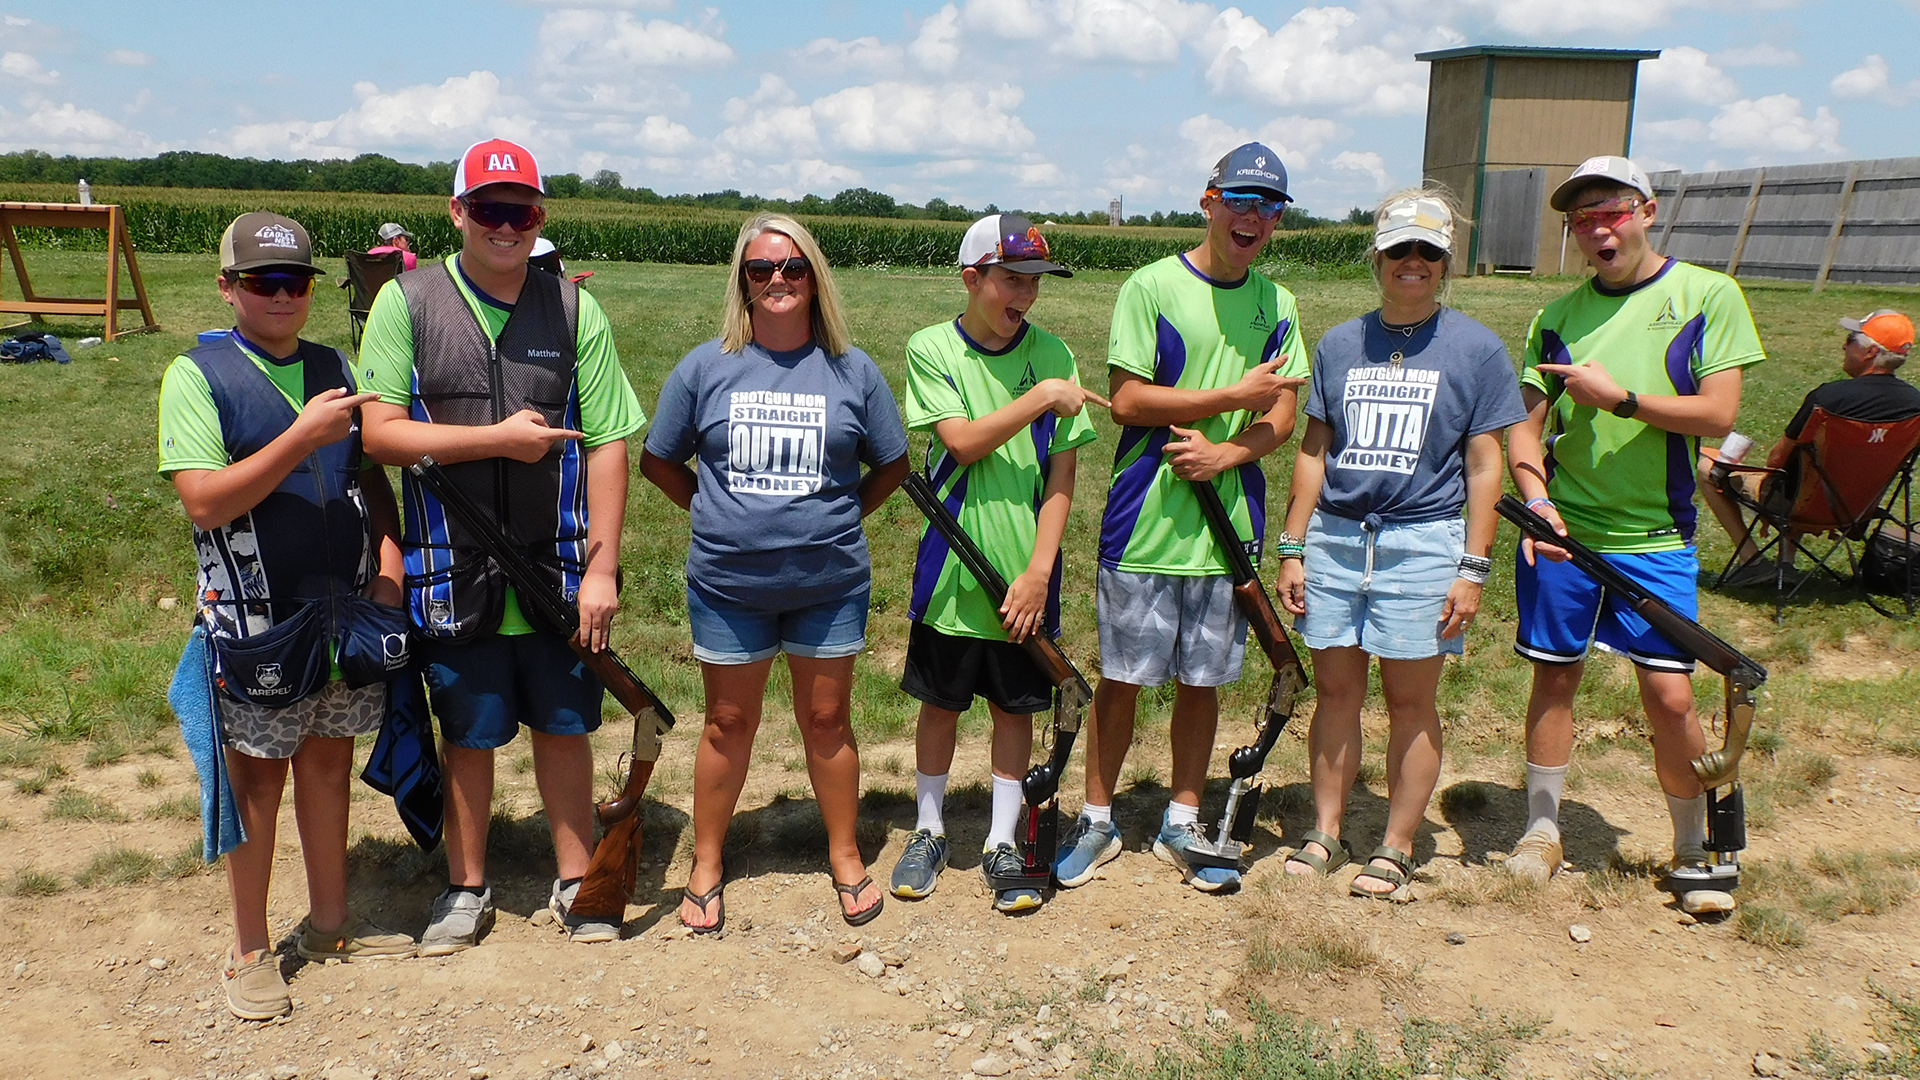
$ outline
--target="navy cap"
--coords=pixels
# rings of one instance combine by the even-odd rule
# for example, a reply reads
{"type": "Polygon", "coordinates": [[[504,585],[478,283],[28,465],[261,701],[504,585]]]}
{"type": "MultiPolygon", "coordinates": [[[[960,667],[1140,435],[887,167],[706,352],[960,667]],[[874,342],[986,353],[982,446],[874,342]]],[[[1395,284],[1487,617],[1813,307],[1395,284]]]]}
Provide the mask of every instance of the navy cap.
{"type": "Polygon", "coordinates": [[[1236,148],[1221,158],[1214,168],[1208,186],[1213,189],[1267,193],[1285,201],[1292,201],[1287,191],[1287,173],[1277,154],[1261,143],[1251,142],[1236,148]]]}

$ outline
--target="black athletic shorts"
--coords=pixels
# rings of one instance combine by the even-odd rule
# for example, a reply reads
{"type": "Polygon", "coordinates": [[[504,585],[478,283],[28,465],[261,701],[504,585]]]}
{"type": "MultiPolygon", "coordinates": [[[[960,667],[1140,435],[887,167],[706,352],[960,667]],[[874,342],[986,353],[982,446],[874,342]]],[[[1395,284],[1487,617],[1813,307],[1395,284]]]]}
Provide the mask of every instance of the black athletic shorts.
{"type": "Polygon", "coordinates": [[[910,626],[909,643],[901,689],[913,698],[940,708],[964,712],[977,694],[1011,715],[1030,715],[1051,709],[1054,687],[1021,646],[1009,642],[948,635],[919,621],[910,626]]]}

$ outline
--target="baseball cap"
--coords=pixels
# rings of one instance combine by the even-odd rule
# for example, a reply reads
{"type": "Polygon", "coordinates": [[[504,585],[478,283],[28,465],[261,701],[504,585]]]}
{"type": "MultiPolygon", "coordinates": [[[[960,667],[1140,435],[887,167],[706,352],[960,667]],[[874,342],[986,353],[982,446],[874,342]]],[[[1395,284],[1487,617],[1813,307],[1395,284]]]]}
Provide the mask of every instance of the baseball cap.
{"type": "Polygon", "coordinates": [[[1841,328],[1864,335],[1886,350],[1903,356],[1907,354],[1915,338],[1914,326],[1908,316],[1891,309],[1878,309],[1859,319],[1842,318],[1837,321],[1841,328]]]}
{"type": "Polygon", "coordinates": [[[1383,207],[1376,227],[1375,250],[1384,250],[1405,241],[1425,241],[1451,253],[1453,249],[1453,219],[1445,204],[1437,198],[1416,195],[1394,200],[1383,207]]]}
{"type": "Polygon", "coordinates": [[[1550,209],[1561,213],[1571,209],[1571,200],[1580,188],[1596,181],[1604,181],[1632,187],[1648,200],[1654,197],[1652,185],[1646,173],[1626,157],[1603,155],[1588,158],[1564,181],[1555,188],[1549,200],[1550,209]]]}
{"type": "Polygon", "coordinates": [[[1208,183],[1210,189],[1265,193],[1286,201],[1292,201],[1287,191],[1287,173],[1278,155],[1261,143],[1249,142],[1232,150],[1217,162],[1208,183]]]}
{"type": "Polygon", "coordinates": [[[377,231],[377,238],[382,241],[389,241],[401,235],[413,240],[414,235],[399,223],[389,222],[381,225],[377,231]]]}
{"type": "Polygon", "coordinates": [[[483,186],[498,183],[512,183],[530,187],[544,194],[544,187],[533,155],[523,147],[505,139],[494,139],[475,143],[464,152],[456,167],[453,184],[453,193],[456,198],[463,197],[483,186]]]}
{"type": "Polygon", "coordinates": [[[1071,272],[1051,261],[1047,240],[1027,217],[1017,214],[1004,213],[989,215],[976,221],[963,236],[959,252],[959,265],[979,267],[1001,265],[1015,272],[1073,277],[1071,272]]]}
{"type": "Polygon", "coordinates": [[[266,211],[259,211],[240,215],[223,232],[219,250],[222,272],[232,272],[274,269],[323,273],[322,269],[313,264],[310,237],[304,227],[292,219],[266,211]]]}

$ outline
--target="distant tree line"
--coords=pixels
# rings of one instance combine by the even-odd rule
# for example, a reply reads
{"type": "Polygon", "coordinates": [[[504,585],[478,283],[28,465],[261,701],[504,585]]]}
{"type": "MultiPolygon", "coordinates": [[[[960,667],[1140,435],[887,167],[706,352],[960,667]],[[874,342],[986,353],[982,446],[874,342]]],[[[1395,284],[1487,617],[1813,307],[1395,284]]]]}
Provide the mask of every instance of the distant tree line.
{"type": "MultiPolygon", "coordinates": [[[[188,151],[170,151],[148,158],[52,156],[40,150],[0,154],[0,183],[76,183],[83,178],[96,185],[401,194],[441,194],[451,189],[454,162],[407,163],[373,153],[350,159],[262,160],[188,151]]],[[[589,178],[566,172],[546,177],[549,196],[750,211],[766,210],[800,214],[967,221],[1002,210],[993,204],[976,210],[935,197],[920,205],[899,202],[892,196],[862,187],[845,189],[827,199],[811,193],[797,200],[767,198],[730,189],[710,193],[662,195],[647,187],[626,187],[620,173],[603,169],[589,178]]],[[[1204,218],[1196,211],[1129,216],[1126,225],[1203,228],[1204,218]]],[[[1108,224],[1106,209],[1072,213],[1031,213],[1040,220],[1070,224],[1108,224]]],[[[1282,228],[1302,229],[1343,223],[1316,217],[1298,206],[1289,206],[1281,221],[1282,228]]],[[[1372,211],[1354,208],[1344,223],[1372,224],[1372,211]]]]}

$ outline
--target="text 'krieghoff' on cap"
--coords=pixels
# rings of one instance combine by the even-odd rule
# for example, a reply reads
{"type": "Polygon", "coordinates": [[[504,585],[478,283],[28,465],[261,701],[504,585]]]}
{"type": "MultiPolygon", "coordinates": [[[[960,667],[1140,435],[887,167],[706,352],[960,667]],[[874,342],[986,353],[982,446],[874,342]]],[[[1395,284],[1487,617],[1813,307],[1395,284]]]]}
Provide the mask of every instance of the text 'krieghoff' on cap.
{"type": "Polygon", "coordinates": [[[1278,155],[1261,143],[1249,142],[1230,151],[1217,162],[1208,183],[1208,189],[1241,193],[1260,193],[1285,201],[1292,201],[1287,189],[1288,181],[1287,172],[1278,155]]]}
{"type": "Polygon", "coordinates": [[[319,274],[325,272],[313,263],[311,239],[304,227],[292,219],[265,210],[240,215],[228,226],[221,239],[219,251],[222,271],[227,274],[268,269],[319,274]]]}

